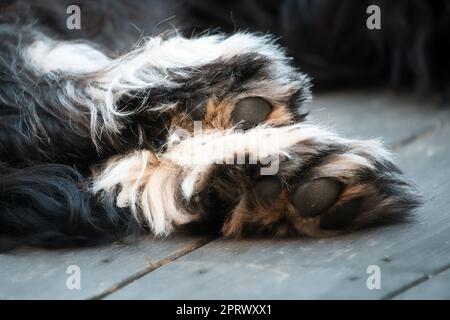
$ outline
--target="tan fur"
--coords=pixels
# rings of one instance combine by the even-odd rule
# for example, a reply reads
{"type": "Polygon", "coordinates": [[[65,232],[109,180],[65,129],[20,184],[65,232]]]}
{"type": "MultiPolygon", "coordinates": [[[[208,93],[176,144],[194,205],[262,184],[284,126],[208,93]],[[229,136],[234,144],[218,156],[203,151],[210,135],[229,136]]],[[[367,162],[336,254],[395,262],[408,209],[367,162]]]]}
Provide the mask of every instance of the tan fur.
{"type": "Polygon", "coordinates": [[[289,124],[293,122],[293,118],[292,114],[285,105],[281,104],[278,104],[274,106],[271,112],[268,116],[265,122],[275,125],[282,125],[289,124]]]}
{"type": "Polygon", "coordinates": [[[206,114],[203,121],[205,129],[213,129],[224,130],[233,127],[233,123],[231,121],[231,114],[233,110],[233,104],[226,100],[220,101],[215,100],[217,99],[212,99],[208,102],[206,110],[206,114]]]}
{"type": "MultiPolygon", "coordinates": [[[[234,125],[231,119],[231,115],[234,109],[234,106],[239,99],[232,99],[218,100],[217,98],[209,99],[202,120],[203,131],[208,133],[209,129],[220,130],[224,130],[232,128],[234,125]]],[[[265,123],[275,125],[284,125],[293,123],[293,117],[286,105],[279,103],[272,103],[272,110],[266,119],[265,123]]],[[[193,131],[193,121],[188,114],[173,111],[171,115],[171,121],[170,128],[182,128],[187,130],[192,133],[193,131]]]]}

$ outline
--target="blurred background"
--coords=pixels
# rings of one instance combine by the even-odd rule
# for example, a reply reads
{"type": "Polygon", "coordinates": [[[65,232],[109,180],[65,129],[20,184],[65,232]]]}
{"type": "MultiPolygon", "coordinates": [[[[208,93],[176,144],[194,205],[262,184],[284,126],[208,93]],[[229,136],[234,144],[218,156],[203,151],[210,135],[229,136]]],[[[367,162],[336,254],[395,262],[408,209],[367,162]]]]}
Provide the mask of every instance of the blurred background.
{"type": "Polygon", "coordinates": [[[372,85],[378,85],[414,92],[423,97],[437,92],[444,102],[449,100],[450,92],[450,0],[428,0],[282,0],[278,1],[262,0],[123,0],[119,1],[101,0],[96,1],[44,0],[34,1],[0,0],[0,10],[3,21],[25,20],[31,24],[37,23],[47,25],[62,36],[74,39],[79,38],[91,39],[110,49],[112,54],[123,53],[145,36],[177,31],[189,36],[200,34],[206,30],[226,32],[241,30],[274,34],[285,47],[301,69],[312,76],[315,90],[372,85]],[[67,7],[71,4],[79,5],[82,13],[82,26],[80,30],[70,30],[66,27],[67,7]],[[366,9],[373,4],[380,8],[379,29],[369,29],[366,24],[371,15],[366,9]],[[8,16],[9,12],[22,12],[19,19],[16,14],[8,16]]]}

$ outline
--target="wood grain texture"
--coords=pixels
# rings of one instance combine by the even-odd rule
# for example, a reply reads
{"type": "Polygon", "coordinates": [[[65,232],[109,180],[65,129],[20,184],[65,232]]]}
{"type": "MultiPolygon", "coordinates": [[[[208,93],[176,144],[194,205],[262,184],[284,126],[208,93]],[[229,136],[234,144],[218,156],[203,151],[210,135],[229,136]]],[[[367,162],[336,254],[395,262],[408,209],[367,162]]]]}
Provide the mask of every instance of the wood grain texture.
{"type": "Polygon", "coordinates": [[[49,250],[23,249],[12,253],[0,255],[0,299],[87,299],[102,295],[106,292],[112,291],[148,272],[202,245],[206,239],[197,237],[175,236],[163,240],[145,239],[135,245],[115,245],[87,249],[49,250]],[[72,265],[79,266],[81,273],[81,289],[68,290],[66,282],[70,275],[66,273],[67,268],[72,265]]]}
{"type": "Polygon", "coordinates": [[[437,300],[450,300],[450,267],[437,274],[427,277],[421,282],[398,295],[395,299],[414,299],[437,300]]]}
{"type": "Polygon", "coordinates": [[[353,138],[382,138],[385,143],[397,147],[397,145],[433,131],[437,127],[448,121],[449,117],[448,108],[442,107],[434,100],[421,100],[416,97],[407,95],[396,95],[389,92],[368,90],[355,92],[354,91],[322,94],[315,97],[312,104],[308,108],[311,112],[311,117],[313,121],[321,125],[329,126],[335,131],[346,137],[353,138]]]}

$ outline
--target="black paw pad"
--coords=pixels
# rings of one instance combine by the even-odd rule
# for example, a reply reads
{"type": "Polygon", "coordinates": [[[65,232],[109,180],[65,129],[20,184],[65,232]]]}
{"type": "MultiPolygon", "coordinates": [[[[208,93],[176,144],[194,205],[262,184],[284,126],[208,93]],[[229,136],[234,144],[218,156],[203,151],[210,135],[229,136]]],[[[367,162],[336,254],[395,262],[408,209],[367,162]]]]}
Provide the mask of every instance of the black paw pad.
{"type": "Polygon", "coordinates": [[[266,176],[258,179],[255,183],[254,187],[255,193],[259,201],[265,205],[269,205],[273,203],[278,197],[282,189],[281,181],[277,177],[273,176],[266,176]]]}
{"type": "Polygon", "coordinates": [[[235,125],[236,124],[240,123],[240,128],[246,130],[251,128],[257,125],[265,120],[271,111],[271,107],[269,103],[265,100],[261,98],[257,97],[251,97],[249,98],[245,98],[237,102],[233,111],[231,115],[231,119],[235,125]]]}
{"type": "Polygon", "coordinates": [[[333,179],[321,178],[299,186],[290,196],[290,201],[298,210],[301,216],[306,217],[314,217],[324,212],[333,205],[339,196],[342,188],[341,183],[333,179]]]}
{"type": "Polygon", "coordinates": [[[347,227],[358,215],[360,212],[362,201],[361,197],[357,199],[354,199],[338,207],[334,210],[321,215],[320,220],[320,227],[324,229],[331,230],[339,229],[347,227]]]}

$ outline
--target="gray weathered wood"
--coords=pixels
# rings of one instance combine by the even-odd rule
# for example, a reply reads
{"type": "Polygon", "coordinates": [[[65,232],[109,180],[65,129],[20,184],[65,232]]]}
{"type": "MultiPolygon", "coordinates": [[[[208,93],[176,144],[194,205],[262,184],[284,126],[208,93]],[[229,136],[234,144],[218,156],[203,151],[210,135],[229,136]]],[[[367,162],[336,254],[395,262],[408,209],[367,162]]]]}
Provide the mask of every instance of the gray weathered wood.
{"type": "Polygon", "coordinates": [[[390,145],[395,145],[416,135],[428,132],[449,118],[448,108],[441,108],[434,100],[418,100],[415,96],[405,95],[397,95],[387,92],[367,90],[368,91],[330,93],[318,95],[314,98],[313,102],[308,108],[311,112],[311,118],[318,124],[328,125],[337,132],[352,138],[371,138],[382,137],[385,142],[390,145]]]}
{"type": "MultiPolygon", "coordinates": [[[[450,215],[448,210],[450,189],[450,150],[449,146],[450,129],[448,125],[438,125],[437,131],[421,137],[401,150],[397,161],[407,174],[417,185],[428,201],[418,212],[416,221],[406,224],[386,227],[335,238],[318,240],[314,239],[270,240],[265,239],[237,240],[219,239],[155,271],[108,297],[112,299],[123,298],[213,298],[283,298],[287,299],[306,298],[392,298],[408,289],[411,284],[450,263],[450,215]],[[368,265],[377,265],[381,268],[382,286],[381,290],[369,290],[366,285],[368,265]]],[[[379,132],[384,136],[398,136],[393,131],[379,132]]],[[[371,124],[362,117],[361,122],[371,124]]]]}
{"type": "Polygon", "coordinates": [[[198,237],[175,236],[163,240],[145,239],[136,245],[114,245],[97,248],[84,249],[52,250],[23,249],[12,253],[0,255],[0,299],[82,299],[94,297],[121,285],[121,282],[126,282],[154,269],[189,251],[194,249],[204,243],[205,239],[198,237]],[[67,268],[72,265],[80,266],[81,275],[81,289],[68,290],[66,282],[70,275],[66,273],[67,268]]]}
{"type": "Polygon", "coordinates": [[[396,299],[446,299],[450,299],[450,269],[446,269],[446,270],[436,275],[429,278],[428,277],[422,282],[410,288],[406,291],[397,296],[396,299]]]}

